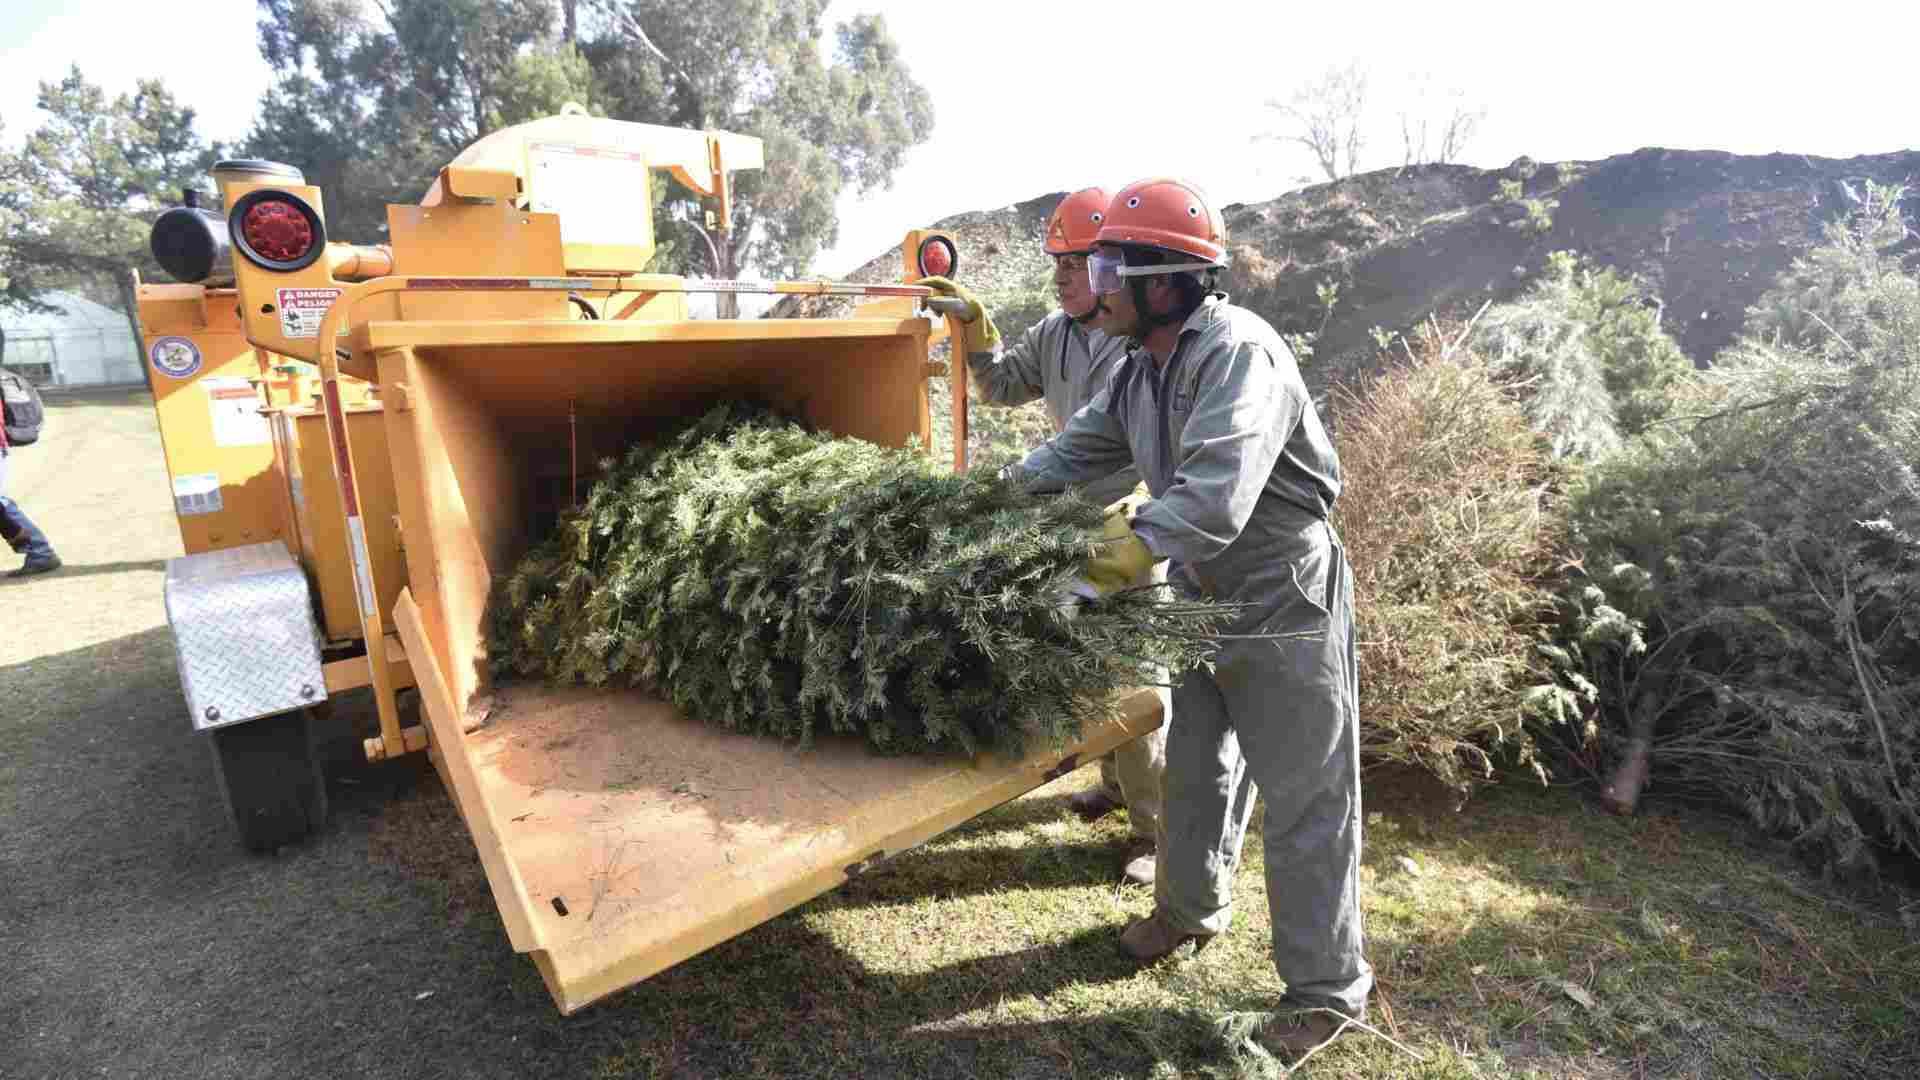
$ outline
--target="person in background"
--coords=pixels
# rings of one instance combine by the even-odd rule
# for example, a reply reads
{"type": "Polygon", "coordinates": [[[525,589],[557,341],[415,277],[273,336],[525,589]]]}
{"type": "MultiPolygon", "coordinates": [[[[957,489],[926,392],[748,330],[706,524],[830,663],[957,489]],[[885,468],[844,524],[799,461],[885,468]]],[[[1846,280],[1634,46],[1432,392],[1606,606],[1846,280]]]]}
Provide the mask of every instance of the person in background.
{"type": "Polygon", "coordinates": [[[10,456],[15,450],[9,445],[4,424],[0,424],[0,536],[14,552],[25,555],[25,562],[8,576],[17,578],[50,572],[61,568],[62,562],[44,535],[12,499],[5,495],[10,456]]]}
{"type": "MultiPolygon", "coordinates": [[[[1126,351],[1126,343],[1089,326],[1097,305],[1088,287],[1086,261],[1110,200],[1108,191],[1095,186],[1065,196],[1049,216],[1042,247],[1054,262],[1053,282],[1060,305],[1008,345],[969,350],[969,368],[982,398],[989,404],[1012,407],[1043,399],[1056,433],[1105,386],[1126,351]]],[[[1084,821],[1093,822],[1123,807],[1128,810],[1131,838],[1124,856],[1124,876],[1135,883],[1152,886],[1155,877],[1161,774],[1164,768],[1167,724],[1112,751],[1100,759],[1100,784],[1070,796],[1069,805],[1084,821]]],[[[1119,462],[1113,471],[1075,486],[1085,499],[1105,507],[1135,492],[1141,478],[1130,462],[1119,462]]],[[[919,281],[951,295],[964,295],[965,290],[943,279],[930,278],[919,281]]],[[[1158,688],[1166,718],[1170,694],[1165,686],[1158,688]]],[[[1164,582],[1165,566],[1160,563],[1150,578],[1164,582]]]]}

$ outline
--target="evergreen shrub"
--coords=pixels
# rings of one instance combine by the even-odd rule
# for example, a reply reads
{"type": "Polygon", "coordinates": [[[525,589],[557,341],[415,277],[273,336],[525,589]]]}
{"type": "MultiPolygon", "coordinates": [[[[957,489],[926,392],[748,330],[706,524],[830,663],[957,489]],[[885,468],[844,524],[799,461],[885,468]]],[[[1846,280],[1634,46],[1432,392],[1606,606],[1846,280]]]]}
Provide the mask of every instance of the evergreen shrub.
{"type": "Polygon", "coordinates": [[[1534,739],[1537,726],[1583,726],[1592,689],[1558,662],[1549,641],[1556,622],[1556,582],[1567,552],[1563,509],[1556,494],[1564,471],[1532,428],[1513,388],[1469,350],[1449,355],[1442,334],[1432,328],[1366,384],[1337,386],[1331,400],[1344,485],[1333,516],[1354,573],[1364,763],[1418,766],[1462,793],[1510,768],[1546,776],[1534,739]]]}
{"type": "Polygon", "coordinates": [[[1607,268],[1596,268],[1570,252],[1554,252],[1543,275],[1519,299],[1490,308],[1473,330],[1473,344],[1501,372],[1519,381],[1534,425],[1549,436],[1557,454],[1596,457],[1617,449],[1623,439],[1638,434],[1670,411],[1673,392],[1694,368],[1674,340],[1661,329],[1658,310],[1650,306],[1641,283],[1607,268]]]}
{"type": "Polygon", "coordinates": [[[1883,850],[1920,851],[1920,486],[1920,285],[1890,249],[1906,232],[1886,227],[1897,196],[1829,232],[1823,247],[1799,261],[1753,312],[1749,336],[1719,356],[1714,369],[1689,382],[1672,419],[1590,473],[1577,495],[1574,516],[1591,585],[1644,629],[1644,651],[1614,646],[1592,650],[1584,659],[1609,700],[1606,729],[1637,783],[1644,768],[1653,790],[1729,800],[1832,872],[1872,873],[1883,850]]]}

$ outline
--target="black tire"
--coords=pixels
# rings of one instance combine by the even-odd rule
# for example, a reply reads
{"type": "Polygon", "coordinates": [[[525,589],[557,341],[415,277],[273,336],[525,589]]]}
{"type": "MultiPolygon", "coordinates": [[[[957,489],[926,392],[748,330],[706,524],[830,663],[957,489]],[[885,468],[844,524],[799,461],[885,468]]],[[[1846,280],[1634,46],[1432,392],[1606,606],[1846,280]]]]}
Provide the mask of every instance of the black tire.
{"type": "Polygon", "coordinates": [[[250,851],[267,852],[297,841],[321,828],[328,812],[325,785],[307,711],[297,710],[213,730],[208,736],[220,789],[241,843],[250,851]]]}

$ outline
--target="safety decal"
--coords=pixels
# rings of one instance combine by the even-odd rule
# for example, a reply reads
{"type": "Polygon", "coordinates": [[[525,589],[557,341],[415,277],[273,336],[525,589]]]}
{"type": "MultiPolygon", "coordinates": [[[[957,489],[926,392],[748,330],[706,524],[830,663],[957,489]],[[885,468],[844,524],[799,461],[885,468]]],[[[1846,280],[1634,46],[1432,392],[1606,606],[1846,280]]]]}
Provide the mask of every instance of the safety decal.
{"type": "Polygon", "coordinates": [[[222,447],[265,445],[271,443],[271,433],[265,416],[260,412],[261,404],[257,391],[247,379],[239,377],[208,377],[198,383],[207,392],[211,424],[215,445],[222,447]]]}
{"type": "Polygon", "coordinates": [[[282,334],[289,338],[313,338],[319,335],[322,322],[329,308],[344,290],[340,288],[281,288],[276,291],[277,308],[282,334]]]}
{"type": "Polygon", "coordinates": [[[152,366],[160,373],[174,379],[188,379],[199,371],[202,365],[202,355],[196,344],[188,338],[176,336],[162,336],[154,340],[149,350],[152,366]]]}
{"type": "Polygon", "coordinates": [[[223,498],[218,473],[180,475],[174,479],[173,488],[177,515],[188,516],[221,512],[223,508],[223,498]]]}

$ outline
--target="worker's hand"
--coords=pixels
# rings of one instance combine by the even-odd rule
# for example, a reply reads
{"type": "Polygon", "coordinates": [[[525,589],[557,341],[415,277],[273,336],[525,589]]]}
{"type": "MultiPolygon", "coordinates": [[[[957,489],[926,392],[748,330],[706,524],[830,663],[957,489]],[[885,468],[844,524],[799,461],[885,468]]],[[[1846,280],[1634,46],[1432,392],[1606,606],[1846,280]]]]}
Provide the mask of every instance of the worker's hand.
{"type": "Polygon", "coordinates": [[[999,334],[985,308],[969,290],[945,277],[930,276],[914,280],[910,284],[931,288],[938,294],[961,300],[967,307],[967,315],[960,320],[966,328],[969,340],[967,353],[992,353],[999,344],[999,334]]]}
{"type": "Polygon", "coordinates": [[[1097,601],[1125,589],[1149,584],[1152,567],[1158,561],[1149,548],[1131,529],[1125,508],[1110,510],[1104,522],[1099,550],[1087,565],[1080,579],[1068,587],[1069,601],[1097,601]]]}

